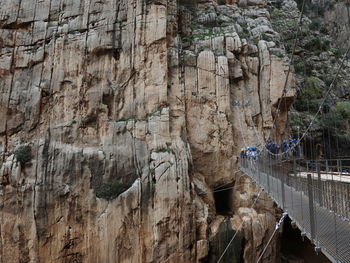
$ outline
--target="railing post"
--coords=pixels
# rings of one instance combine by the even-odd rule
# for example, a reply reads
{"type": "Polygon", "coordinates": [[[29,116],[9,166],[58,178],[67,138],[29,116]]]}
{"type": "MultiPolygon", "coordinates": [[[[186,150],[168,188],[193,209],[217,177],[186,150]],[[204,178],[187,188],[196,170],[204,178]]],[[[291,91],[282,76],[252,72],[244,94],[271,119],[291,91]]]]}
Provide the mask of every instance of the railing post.
{"type": "Polygon", "coordinates": [[[342,171],[342,164],[341,160],[337,160],[338,173],[339,172],[341,175],[342,171]]]}
{"type": "Polygon", "coordinates": [[[272,173],[271,157],[269,157],[269,166],[268,173],[266,173],[267,177],[267,192],[270,193],[270,181],[269,179],[271,171],[272,173]]]}
{"type": "Polygon", "coordinates": [[[296,161],[294,158],[293,163],[293,170],[294,182],[296,182],[297,178],[297,172],[296,165],[296,161]]]}
{"type": "Polygon", "coordinates": [[[320,206],[323,206],[323,201],[322,197],[323,199],[322,192],[322,185],[321,174],[321,170],[320,163],[317,163],[317,167],[318,179],[318,201],[320,206]]]}
{"type": "Polygon", "coordinates": [[[259,156],[257,160],[258,170],[258,181],[261,186],[261,171],[262,167],[261,166],[261,161],[259,156]]]}
{"type": "Polygon", "coordinates": [[[326,167],[326,171],[328,175],[329,169],[328,160],[326,160],[325,163],[326,167]]]}
{"type": "Polygon", "coordinates": [[[315,237],[315,224],[314,209],[313,194],[312,183],[312,179],[311,174],[307,174],[308,190],[309,205],[310,223],[311,237],[311,241],[314,241],[315,237]]]}
{"type": "Polygon", "coordinates": [[[342,179],[342,165],[341,160],[337,160],[337,166],[338,170],[339,180],[341,183],[342,179]]]}
{"type": "Polygon", "coordinates": [[[281,179],[281,183],[282,199],[282,207],[284,210],[285,206],[285,174],[282,174],[281,179]]]}
{"type": "Polygon", "coordinates": [[[258,182],[259,168],[259,167],[258,163],[256,159],[253,160],[255,167],[255,181],[258,182]]]}
{"type": "MultiPolygon", "coordinates": [[[[337,212],[336,207],[337,207],[336,204],[336,197],[333,193],[332,195],[332,200],[334,209],[333,210],[334,229],[335,242],[336,254],[337,259],[338,257],[338,234],[337,223],[336,220],[337,222],[336,210],[337,212]]],[[[335,182],[333,182],[333,187],[335,184],[335,182]]]]}

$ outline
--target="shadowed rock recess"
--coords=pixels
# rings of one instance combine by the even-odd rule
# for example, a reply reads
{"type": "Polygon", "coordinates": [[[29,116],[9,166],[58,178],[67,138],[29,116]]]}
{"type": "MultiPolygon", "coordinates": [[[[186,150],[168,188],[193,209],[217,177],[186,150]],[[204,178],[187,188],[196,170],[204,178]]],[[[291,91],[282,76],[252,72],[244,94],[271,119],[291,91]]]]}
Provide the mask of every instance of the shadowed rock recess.
{"type": "MultiPolygon", "coordinates": [[[[26,262],[216,262],[231,237],[243,222],[243,227],[226,256],[237,261],[254,262],[268,241],[279,213],[271,200],[263,194],[253,209],[252,204],[259,190],[248,178],[237,173],[239,150],[245,145],[256,145],[269,135],[279,100],[285,101],[276,122],[277,136],[283,136],[288,107],[295,93],[295,78],[290,74],[286,91],[281,99],[289,62],[278,35],[271,27],[266,0],[187,1],[165,0],[0,0],[0,149],[1,155],[0,178],[0,263],[26,262]],[[223,186],[234,187],[231,192],[214,197],[212,190],[223,186]],[[217,202],[228,202],[219,207],[217,202]]],[[[275,262],[279,252],[274,244],[269,246],[264,258],[268,262],[275,262]]]]}

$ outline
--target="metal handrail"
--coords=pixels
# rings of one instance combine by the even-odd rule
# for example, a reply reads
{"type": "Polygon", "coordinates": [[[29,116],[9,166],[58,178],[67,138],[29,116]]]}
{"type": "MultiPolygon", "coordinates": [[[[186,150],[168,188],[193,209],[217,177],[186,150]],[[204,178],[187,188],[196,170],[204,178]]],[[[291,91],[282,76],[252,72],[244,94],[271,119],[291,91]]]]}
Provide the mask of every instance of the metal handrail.
{"type": "MultiPolygon", "coordinates": [[[[241,170],[250,177],[267,192],[270,196],[297,224],[303,233],[327,256],[334,262],[350,262],[350,228],[350,177],[339,173],[330,172],[328,166],[328,171],[322,171],[322,164],[314,161],[315,167],[307,166],[303,168],[302,164],[307,164],[307,160],[300,158],[286,158],[283,160],[274,158],[268,155],[261,155],[255,159],[241,158],[241,170]],[[342,181],[345,177],[349,182],[342,181]]],[[[341,168],[338,160],[336,169],[340,172],[341,168]]]]}

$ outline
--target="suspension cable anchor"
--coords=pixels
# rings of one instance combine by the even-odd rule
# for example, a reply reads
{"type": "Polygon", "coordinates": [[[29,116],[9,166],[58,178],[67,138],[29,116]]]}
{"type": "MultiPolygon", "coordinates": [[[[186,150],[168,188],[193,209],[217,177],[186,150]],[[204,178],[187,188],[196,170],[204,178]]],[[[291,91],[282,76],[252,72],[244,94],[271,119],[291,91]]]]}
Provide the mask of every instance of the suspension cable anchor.
{"type": "Polygon", "coordinates": [[[322,252],[322,250],[320,246],[319,246],[315,246],[314,249],[317,255],[320,255],[318,254],[322,252]]]}

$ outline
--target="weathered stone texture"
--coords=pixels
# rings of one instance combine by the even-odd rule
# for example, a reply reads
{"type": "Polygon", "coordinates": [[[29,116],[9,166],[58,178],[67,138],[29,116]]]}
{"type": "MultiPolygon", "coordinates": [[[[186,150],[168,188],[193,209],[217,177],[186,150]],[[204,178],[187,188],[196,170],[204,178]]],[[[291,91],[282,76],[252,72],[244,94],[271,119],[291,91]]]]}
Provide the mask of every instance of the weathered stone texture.
{"type": "MultiPolygon", "coordinates": [[[[245,177],[245,186],[240,186],[243,177],[237,175],[239,149],[245,145],[261,145],[273,125],[273,111],[282,95],[288,64],[286,60],[269,54],[269,49],[276,44],[262,40],[257,45],[240,36],[230,17],[246,18],[253,27],[256,17],[263,17],[268,26],[268,19],[264,1],[247,1],[249,8],[243,11],[231,1],[219,6],[213,1],[202,1],[197,7],[197,18],[178,5],[178,1],[113,0],[95,1],[62,0],[58,1],[2,0],[0,7],[0,137],[1,152],[0,183],[0,262],[195,262],[206,258],[210,252],[210,240],[217,233],[211,223],[225,220],[216,214],[212,189],[222,184],[237,183],[232,200],[233,221],[244,222],[243,235],[245,239],[244,256],[248,262],[257,256],[274,224],[275,209],[272,202],[264,198],[255,209],[248,209],[259,190],[245,177]],[[214,36],[196,39],[188,46],[181,37],[184,31],[196,35],[177,17],[186,17],[190,23],[214,23],[218,19],[231,23],[214,36]],[[117,179],[132,186],[113,201],[96,197],[96,191],[102,184],[117,179]],[[32,148],[32,160],[26,163],[19,163],[14,156],[15,147],[26,144],[32,148]]],[[[284,97],[294,97],[294,81],[291,75],[284,97]]],[[[270,250],[270,258],[275,258],[275,251],[270,250]]],[[[237,230],[237,224],[232,223],[233,230],[237,230]]]]}

